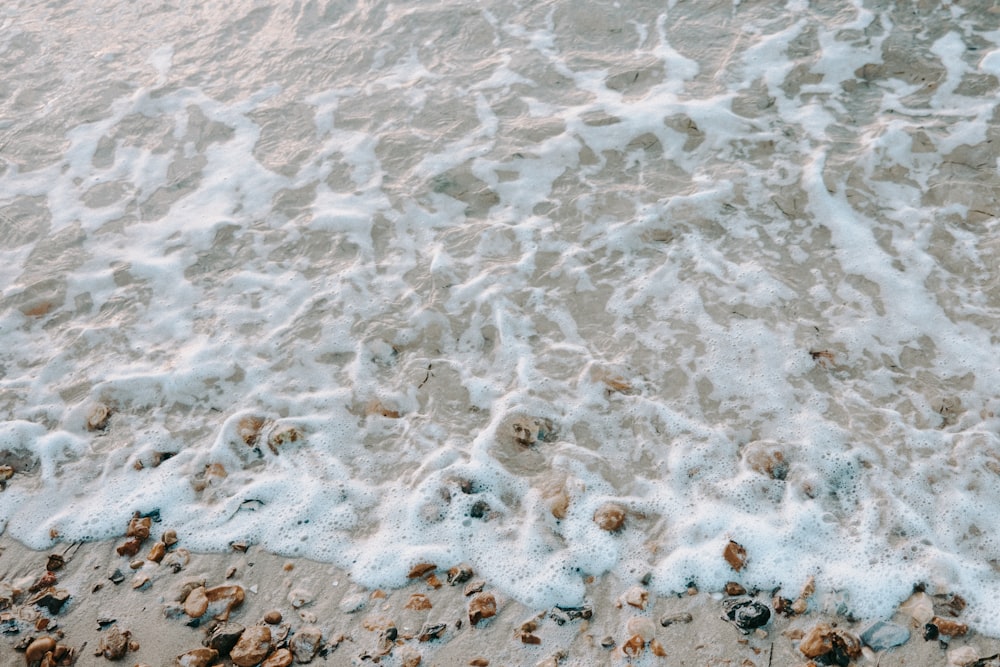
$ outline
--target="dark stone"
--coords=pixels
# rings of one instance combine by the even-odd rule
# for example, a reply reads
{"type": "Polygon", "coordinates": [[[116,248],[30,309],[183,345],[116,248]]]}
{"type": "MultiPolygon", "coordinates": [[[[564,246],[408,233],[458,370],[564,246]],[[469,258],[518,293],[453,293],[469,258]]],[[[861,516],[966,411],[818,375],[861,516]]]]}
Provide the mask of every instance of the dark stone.
{"type": "Polygon", "coordinates": [[[244,626],[234,623],[222,623],[216,627],[203,643],[204,645],[217,651],[219,655],[224,657],[228,655],[239,639],[245,629],[244,626]]]}
{"type": "Polygon", "coordinates": [[[65,590],[51,587],[42,591],[30,600],[29,603],[47,609],[51,615],[57,615],[71,595],[65,590]]]}
{"type": "Polygon", "coordinates": [[[730,621],[740,630],[745,633],[753,629],[766,625],[770,619],[771,613],[767,606],[750,598],[734,598],[725,602],[725,613],[724,620],[730,621]]]}
{"type": "Polygon", "coordinates": [[[924,640],[928,641],[932,641],[938,639],[939,635],[939,630],[937,626],[932,623],[927,623],[924,627],[923,632],[923,636],[924,640]]]}
{"type": "Polygon", "coordinates": [[[593,609],[589,604],[577,607],[561,607],[557,605],[549,615],[557,624],[561,625],[567,621],[580,620],[580,619],[589,620],[593,614],[593,609]]]}
{"type": "Polygon", "coordinates": [[[480,519],[487,515],[490,509],[489,505],[485,501],[479,500],[471,506],[469,517],[480,519]]]}
{"type": "Polygon", "coordinates": [[[46,566],[46,570],[55,572],[62,568],[65,564],[65,560],[62,555],[53,554],[48,557],[48,560],[46,566]]]}
{"type": "Polygon", "coordinates": [[[113,584],[117,585],[121,583],[124,579],[124,574],[119,570],[121,569],[117,569],[110,575],[109,579],[113,584]]]}

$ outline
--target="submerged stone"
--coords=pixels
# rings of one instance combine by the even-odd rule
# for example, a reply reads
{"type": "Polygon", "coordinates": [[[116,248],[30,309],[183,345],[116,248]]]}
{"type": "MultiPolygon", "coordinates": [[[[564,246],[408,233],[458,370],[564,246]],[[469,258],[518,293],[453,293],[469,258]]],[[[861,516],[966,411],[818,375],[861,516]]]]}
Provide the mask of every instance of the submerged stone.
{"type": "Polygon", "coordinates": [[[904,644],[910,639],[910,631],[904,627],[891,622],[878,620],[869,625],[860,635],[861,640],[875,651],[881,651],[904,644]]]}
{"type": "Polygon", "coordinates": [[[764,604],[750,598],[744,598],[728,599],[725,604],[725,613],[724,620],[728,620],[744,633],[767,624],[771,615],[770,609],[764,604]]]}

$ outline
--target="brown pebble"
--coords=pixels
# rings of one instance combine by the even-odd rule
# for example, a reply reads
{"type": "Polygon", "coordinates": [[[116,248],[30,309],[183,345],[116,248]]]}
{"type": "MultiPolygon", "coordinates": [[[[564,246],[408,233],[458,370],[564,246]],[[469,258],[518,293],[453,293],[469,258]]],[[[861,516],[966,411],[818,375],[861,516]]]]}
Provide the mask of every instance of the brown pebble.
{"type": "Polygon", "coordinates": [[[132,589],[140,589],[144,586],[150,582],[150,576],[146,574],[139,574],[135,576],[132,582],[132,589]]]}
{"type": "Polygon", "coordinates": [[[629,638],[622,647],[622,650],[625,655],[631,657],[636,657],[642,652],[645,646],[645,641],[642,636],[637,634],[629,638]]]}
{"type": "Polygon", "coordinates": [[[431,587],[437,589],[442,588],[443,584],[438,577],[434,574],[430,574],[426,579],[426,583],[431,587]]]}
{"type": "Polygon", "coordinates": [[[526,632],[522,632],[524,633],[519,633],[520,639],[522,643],[530,645],[541,645],[541,639],[536,635],[526,632]]]}
{"type": "Polygon", "coordinates": [[[151,517],[142,517],[134,516],[130,521],[126,533],[126,537],[135,538],[141,542],[148,538],[150,534],[151,524],[151,517]]]}
{"type": "Polygon", "coordinates": [[[56,640],[48,636],[44,636],[36,639],[29,644],[25,652],[25,657],[28,664],[42,660],[47,652],[54,651],[56,647],[56,640]]]}
{"type": "Polygon", "coordinates": [[[467,597],[482,591],[485,586],[485,581],[479,580],[468,583],[464,589],[463,594],[467,597]]]}
{"type": "Polygon", "coordinates": [[[746,590],[743,586],[736,582],[727,582],[724,589],[725,594],[731,596],[737,596],[746,594],[746,590]]]}
{"type": "Polygon", "coordinates": [[[230,579],[234,577],[237,571],[237,567],[235,566],[230,566],[227,570],[226,574],[225,575],[225,579],[230,579]]]}
{"type": "Polygon", "coordinates": [[[266,626],[251,626],[244,631],[230,653],[230,660],[239,667],[252,667],[262,661],[271,650],[271,630],[266,626]]]}
{"type": "Polygon", "coordinates": [[[681,613],[662,616],[659,623],[664,627],[677,623],[689,623],[693,620],[693,616],[689,613],[683,612],[681,613]]]}
{"type": "MultiPolygon", "coordinates": [[[[230,547],[235,551],[243,553],[246,553],[249,547],[246,542],[239,541],[230,543],[230,547]]],[[[288,568],[289,569],[286,564],[286,572],[288,568]]]]}
{"type": "Polygon", "coordinates": [[[65,565],[65,561],[64,557],[58,554],[51,554],[48,558],[46,565],[46,570],[54,572],[59,570],[65,565]]]}
{"type": "Polygon", "coordinates": [[[745,548],[734,541],[730,540],[724,549],[723,556],[726,561],[734,570],[738,572],[745,566],[747,559],[747,553],[745,548]]]}
{"type": "Polygon", "coordinates": [[[405,606],[406,609],[417,610],[417,611],[431,609],[432,605],[427,596],[421,593],[413,593],[410,597],[405,606]]]}
{"type": "Polygon", "coordinates": [[[467,582],[473,575],[473,568],[467,564],[463,563],[449,569],[447,573],[447,581],[452,586],[467,582]]]}
{"type": "Polygon", "coordinates": [[[618,532],[624,527],[625,521],[625,510],[620,506],[612,503],[608,503],[597,509],[593,517],[594,522],[603,530],[610,532],[618,532]]]}
{"type": "Polygon", "coordinates": [[[162,536],[161,541],[168,547],[172,546],[177,543],[178,539],[176,531],[172,529],[169,529],[164,532],[162,536]]]}
{"type": "Polygon", "coordinates": [[[132,634],[128,631],[121,631],[117,625],[112,625],[100,640],[98,649],[103,656],[108,660],[115,661],[124,657],[129,647],[129,640],[132,634]]]}
{"type": "Polygon", "coordinates": [[[139,559],[131,561],[129,565],[130,569],[136,570],[142,568],[145,562],[143,559],[139,559]]]}
{"type": "Polygon", "coordinates": [[[216,662],[218,658],[218,651],[210,648],[196,648],[177,656],[175,663],[177,667],[208,667],[216,662]]]}
{"type": "Polygon", "coordinates": [[[490,663],[488,659],[479,657],[470,660],[468,664],[472,667],[488,667],[490,663]]]}
{"type": "Polygon", "coordinates": [[[163,541],[158,541],[153,544],[147,557],[151,562],[160,563],[166,554],[166,545],[163,541]]]}
{"type": "Polygon", "coordinates": [[[833,653],[841,653],[853,659],[861,657],[861,644],[859,639],[850,633],[839,628],[835,628],[825,623],[818,623],[803,636],[799,645],[800,652],[808,658],[818,658],[833,653]]]}
{"type": "Polygon", "coordinates": [[[936,626],[940,634],[952,637],[965,635],[968,631],[968,626],[963,623],[936,616],[931,619],[930,623],[936,626]]]}
{"type": "Polygon", "coordinates": [[[650,640],[648,645],[653,654],[659,657],[666,657],[667,653],[663,645],[656,639],[650,640]]]}
{"type": "Polygon", "coordinates": [[[141,547],[141,542],[138,538],[132,537],[115,549],[119,556],[133,557],[137,554],[141,547]]]}
{"type": "Polygon", "coordinates": [[[45,617],[39,617],[35,623],[35,627],[36,631],[42,631],[46,629],[50,623],[50,619],[45,617]]]}
{"type": "Polygon", "coordinates": [[[286,562],[283,566],[283,570],[287,572],[291,572],[294,568],[295,567],[294,563],[290,562],[286,562]]]}
{"type": "Polygon", "coordinates": [[[136,652],[140,649],[140,645],[139,642],[133,640],[128,642],[128,647],[129,651],[136,652]]]}
{"type": "Polygon", "coordinates": [[[264,619],[265,623],[272,625],[276,625],[282,622],[282,614],[276,610],[272,610],[265,614],[264,619]]]}
{"type": "Polygon", "coordinates": [[[223,602],[225,605],[225,609],[213,617],[217,620],[227,621],[232,610],[242,605],[245,599],[245,590],[239,585],[232,584],[230,585],[221,585],[205,590],[205,595],[210,603],[223,602]]]}
{"type": "Polygon", "coordinates": [[[434,571],[437,567],[436,564],[430,563],[420,563],[418,564],[414,565],[407,577],[411,579],[420,578],[429,573],[434,571]]]}
{"type": "Polygon", "coordinates": [[[286,648],[280,648],[269,656],[259,667],[287,667],[292,664],[294,657],[290,650],[286,648]]]}
{"type": "Polygon", "coordinates": [[[470,599],[468,610],[470,624],[475,626],[482,620],[487,619],[495,615],[497,610],[496,601],[493,595],[489,593],[477,593],[470,599]]]}
{"type": "Polygon", "coordinates": [[[205,593],[206,590],[204,586],[199,586],[191,590],[183,602],[183,609],[185,614],[192,618],[199,618],[207,612],[209,601],[205,593]]]}

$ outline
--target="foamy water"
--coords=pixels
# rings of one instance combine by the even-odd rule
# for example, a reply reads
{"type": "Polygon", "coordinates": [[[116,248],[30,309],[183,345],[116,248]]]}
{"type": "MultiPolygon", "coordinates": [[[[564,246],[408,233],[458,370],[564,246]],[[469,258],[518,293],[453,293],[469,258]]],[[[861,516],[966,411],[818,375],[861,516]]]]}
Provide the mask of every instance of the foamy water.
{"type": "Polygon", "coordinates": [[[531,606],[580,603],[586,576],[612,571],[667,595],[693,582],[713,591],[729,580],[794,595],[808,578],[859,616],[886,616],[918,581],[965,596],[974,626],[999,636],[1000,498],[1000,226],[997,221],[1000,16],[991,4],[837,3],[403,3],[211,3],[179,9],[94,0],[62,7],[7,1],[0,12],[0,462],[16,470],[0,497],[0,528],[33,547],[120,535],[132,511],[155,512],[190,548],[220,550],[236,540],[335,563],[366,586],[400,585],[415,562],[469,563],[504,591],[531,606]],[[624,530],[609,534],[592,520],[606,502],[627,509],[624,530]],[[744,545],[750,561],[737,575],[721,556],[729,539],[744,545]]]}

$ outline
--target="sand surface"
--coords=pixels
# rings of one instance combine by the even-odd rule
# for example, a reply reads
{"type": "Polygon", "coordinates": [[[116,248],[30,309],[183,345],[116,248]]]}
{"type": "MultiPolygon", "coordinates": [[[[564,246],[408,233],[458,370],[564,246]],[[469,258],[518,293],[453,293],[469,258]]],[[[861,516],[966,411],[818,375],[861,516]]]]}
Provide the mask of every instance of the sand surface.
{"type": "MultiPolygon", "coordinates": [[[[61,545],[47,553],[30,550],[5,535],[0,540],[0,601],[3,629],[0,665],[25,665],[24,648],[32,638],[49,636],[77,651],[76,665],[106,665],[109,659],[95,654],[115,627],[130,634],[131,648],[117,663],[131,665],[174,665],[177,656],[201,646],[221,610],[216,604],[197,621],[183,612],[184,587],[238,585],[246,592],[243,603],[231,611],[229,622],[244,626],[263,625],[268,612],[278,611],[283,619],[273,629],[272,652],[311,626],[322,631],[322,646],[312,663],[334,665],[468,665],[478,658],[496,666],[571,665],[785,666],[809,663],[800,651],[798,637],[821,622],[859,635],[868,622],[841,617],[821,600],[809,599],[804,615],[773,615],[764,627],[745,634],[724,618],[727,595],[705,591],[671,597],[650,597],[641,609],[642,572],[631,582],[608,577],[594,579],[587,587],[591,618],[558,621],[549,610],[529,609],[507,598],[483,581],[483,592],[494,594],[497,615],[470,625],[467,586],[480,580],[474,575],[466,582],[449,586],[445,568],[429,572],[401,590],[372,591],[358,586],[332,566],[303,559],[289,560],[254,548],[222,554],[187,554],[178,542],[161,564],[142,559],[156,538],[150,538],[135,559],[117,555],[116,547],[125,541],[61,545]],[[50,553],[62,555],[66,564],[55,572],[55,589],[69,592],[69,599],[55,615],[31,601],[30,587],[45,573],[50,553]],[[625,656],[624,645],[637,633],[646,640],[635,656],[625,656]],[[420,634],[444,624],[439,637],[420,642],[420,634]],[[664,627],[660,620],[671,615],[681,619],[664,627]],[[388,628],[395,628],[396,642],[387,641],[388,628]],[[124,577],[117,585],[112,580],[117,569],[124,577]],[[289,632],[284,641],[277,640],[286,626],[289,632]]],[[[973,633],[944,642],[923,640],[911,616],[901,612],[892,620],[911,629],[911,639],[902,646],[878,652],[867,647],[852,663],[880,665],[943,665],[965,656],[986,667],[1000,662],[981,659],[1000,653],[1000,641],[973,633]]],[[[936,614],[948,615],[948,595],[933,595],[936,614]]],[[[756,599],[772,607],[771,591],[758,593],[756,599]]]]}

